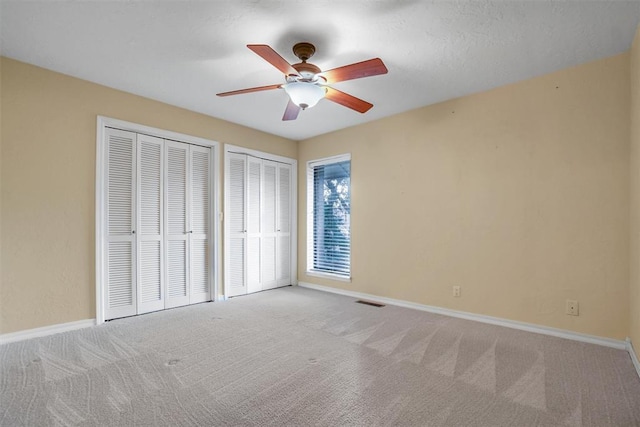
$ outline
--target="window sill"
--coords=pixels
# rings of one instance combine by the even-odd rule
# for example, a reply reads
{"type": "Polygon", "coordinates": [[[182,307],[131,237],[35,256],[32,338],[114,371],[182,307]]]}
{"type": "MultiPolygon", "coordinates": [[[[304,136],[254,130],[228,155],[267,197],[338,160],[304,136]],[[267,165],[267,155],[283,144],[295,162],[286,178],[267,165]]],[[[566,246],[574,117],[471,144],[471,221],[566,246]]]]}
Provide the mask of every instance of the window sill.
{"type": "Polygon", "coordinates": [[[329,279],[338,281],[347,282],[351,282],[351,278],[350,276],[346,276],[335,274],[325,272],[315,271],[306,271],[306,274],[310,276],[329,279]]]}

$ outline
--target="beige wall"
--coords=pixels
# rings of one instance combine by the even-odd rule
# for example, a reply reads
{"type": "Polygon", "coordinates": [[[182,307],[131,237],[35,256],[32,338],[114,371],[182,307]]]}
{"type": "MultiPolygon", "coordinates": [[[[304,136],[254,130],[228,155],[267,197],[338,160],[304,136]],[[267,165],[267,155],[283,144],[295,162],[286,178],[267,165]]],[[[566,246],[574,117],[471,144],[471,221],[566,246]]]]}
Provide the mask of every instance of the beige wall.
{"type": "Polygon", "coordinates": [[[1,246],[0,333],[5,333],[95,317],[95,192],[96,116],[100,115],[296,158],[298,145],[294,142],[220,120],[8,59],[2,57],[1,94],[2,123],[1,196],[2,210],[1,225],[2,235],[1,246]]]}
{"type": "Polygon", "coordinates": [[[633,343],[636,354],[640,357],[640,28],[639,26],[631,50],[631,64],[630,68],[631,82],[631,150],[630,154],[631,166],[631,184],[630,188],[631,212],[630,289],[630,330],[629,335],[633,343]]]}
{"type": "Polygon", "coordinates": [[[299,169],[304,172],[307,161],[341,153],[352,153],[352,283],[341,283],[305,275],[306,197],[305,173],[299,174],[299,280],[376,295],[621,339],[628,334],[629,262],[629,54],[623,54],[475,95],[438,104],[300,142],[298,149],[299,169]],[[572,317],[564,314],[566,298],[580,302],[580,316],[572,317]],[[462,286],[462,298],[452,298],[452,285],[462,286]]]}
{"type": "Polygon", "coordinates": [[[353,282],[348,284],[305,276],[305,220],[299,221],[300,280],[368,293],[620,339],[629,334],[640,343],[640,263],[629,263],[629,244],[634,259],[638,258],[640,235],[640,202],[631,190],[640,186],[638,35],[630,54],[617,56],[476,95],[458,99],[297,143],[212,118],[7,59],[0,60],[0,190],[0,334],[95,317],[94,217],[95,143],[96,114],[279,154],[299,159],[299,215],[306,218],[305,162],[309,160],[347,152],[352,153],[352,258],[353,282]],[[580,300],[580,317],[565,316],[564,301],[568,298],[580,300]],[[452,285],[462,286],[462,298],[451,297],[452,285]],[[630,210],[633,239],[629,239],[630,210]],[[630,140],[632,156],[629,173],[630,140]]]}

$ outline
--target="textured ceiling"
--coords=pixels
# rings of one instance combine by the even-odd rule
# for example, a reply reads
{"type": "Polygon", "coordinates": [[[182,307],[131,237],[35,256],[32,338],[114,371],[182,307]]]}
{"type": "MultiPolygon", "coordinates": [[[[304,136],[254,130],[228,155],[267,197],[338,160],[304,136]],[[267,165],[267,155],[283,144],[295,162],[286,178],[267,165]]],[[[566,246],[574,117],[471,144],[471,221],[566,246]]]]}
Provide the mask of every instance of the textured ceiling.
{"type": "Polygon", "coordinates": [[[300,140],[434,103],[488,89],[627,51],[640,19],[640,1],[418,1],[378,1],[366,0],[336,1],[219,1],[107,2],[95,1],[41,2],[0,0],[1,53],[5,56],[295,140],[300,140]],[[269,44],[291,63],[297,62],[290,48],[298,41],[314,42],[318,51],[310,61],[325,70],[375,57],[382,58],[390,72],[385,75],[338,83],[334,87],[373,103],[375,107],[363,115],[323,99],[315,108],[303,111],[295,122],[280,121],[288,98],[282,89],[223,98],[214,96],[219,92],[283,82],[282,74],[244,46],[248,44],[269,44]]]}

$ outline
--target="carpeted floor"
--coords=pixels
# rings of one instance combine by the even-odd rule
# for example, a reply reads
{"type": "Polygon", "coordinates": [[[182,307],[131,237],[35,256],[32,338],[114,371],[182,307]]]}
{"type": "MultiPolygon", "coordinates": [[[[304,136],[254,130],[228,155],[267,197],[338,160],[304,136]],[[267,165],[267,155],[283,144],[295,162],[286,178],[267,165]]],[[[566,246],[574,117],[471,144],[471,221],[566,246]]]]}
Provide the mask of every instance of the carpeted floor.
{"type": "Polygon", "coordinates": [[[627,426],[640,425],[640,382],[627,352],[391,306],[379,308],[354,303],[355,299],[296,287],[290,287],[232,299],[113,321],[101,326],[0,346],[0,426],[86,425],[224,426],[237,425],[339,426],[343,425],[474,426],[627,426]]]}

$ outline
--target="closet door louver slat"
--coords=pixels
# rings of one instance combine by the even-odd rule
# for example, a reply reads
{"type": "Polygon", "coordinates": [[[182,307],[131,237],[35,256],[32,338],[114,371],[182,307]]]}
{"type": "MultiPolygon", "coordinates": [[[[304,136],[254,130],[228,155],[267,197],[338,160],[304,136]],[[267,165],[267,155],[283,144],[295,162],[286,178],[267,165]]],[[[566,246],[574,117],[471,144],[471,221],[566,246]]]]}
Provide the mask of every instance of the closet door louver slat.
{"type": "Polygon", "coordinates": [[[193,239],[191,243],[191,258],[193,267],[191,271],[192,272],[191,279],[192,288],[191,299],[191,303],[203,302],[209,300],[209,263],[208,258],[209,254],[208,247],[208,241],[205,239],[193,239]]]}
{"type": "Polygon", "coordinates": [[[167,277],[167,283],[170,284],[167,288],[167,301],[173,301],[187,296],[187,286],[186,273],[187,267],[185,262],[186,258],[186,241],[176,240],[171,240],[167,242],[168,251],[167,249],[167,268],[168,272],[167,277]]]}
{"type": "Polygon", "coordinates": [[[132,284],[133,273],[132,258],[133,260],[132,246],[132,242],[122,241],[109,242],[108,257],[109,255],[109,265],[108,272],[109,276],[108,297],[108,310],[114,310],[132,307],[134,301],[133,282],[132,284]]]}
{"type": "Polygon", "coordinates": [[[277,211],[278,221],[278,232],[289,233],[290,231],[290,212],[291,208],[290,204],[291,184],[291,169],[289,165],[279,165],[278,170],[278,207],[277,211]]]}
{"type": "Polygon", "coordinates": [[[139,251],[140,269],[139,287],[140,291],[139,306],[141,307],[138,311],[139,314],[144,312],[160,310],[164,308],[164,304],[157,304],[158,302],[163,303],[161,276],[161,241],[140,241],[139,251]]]}

